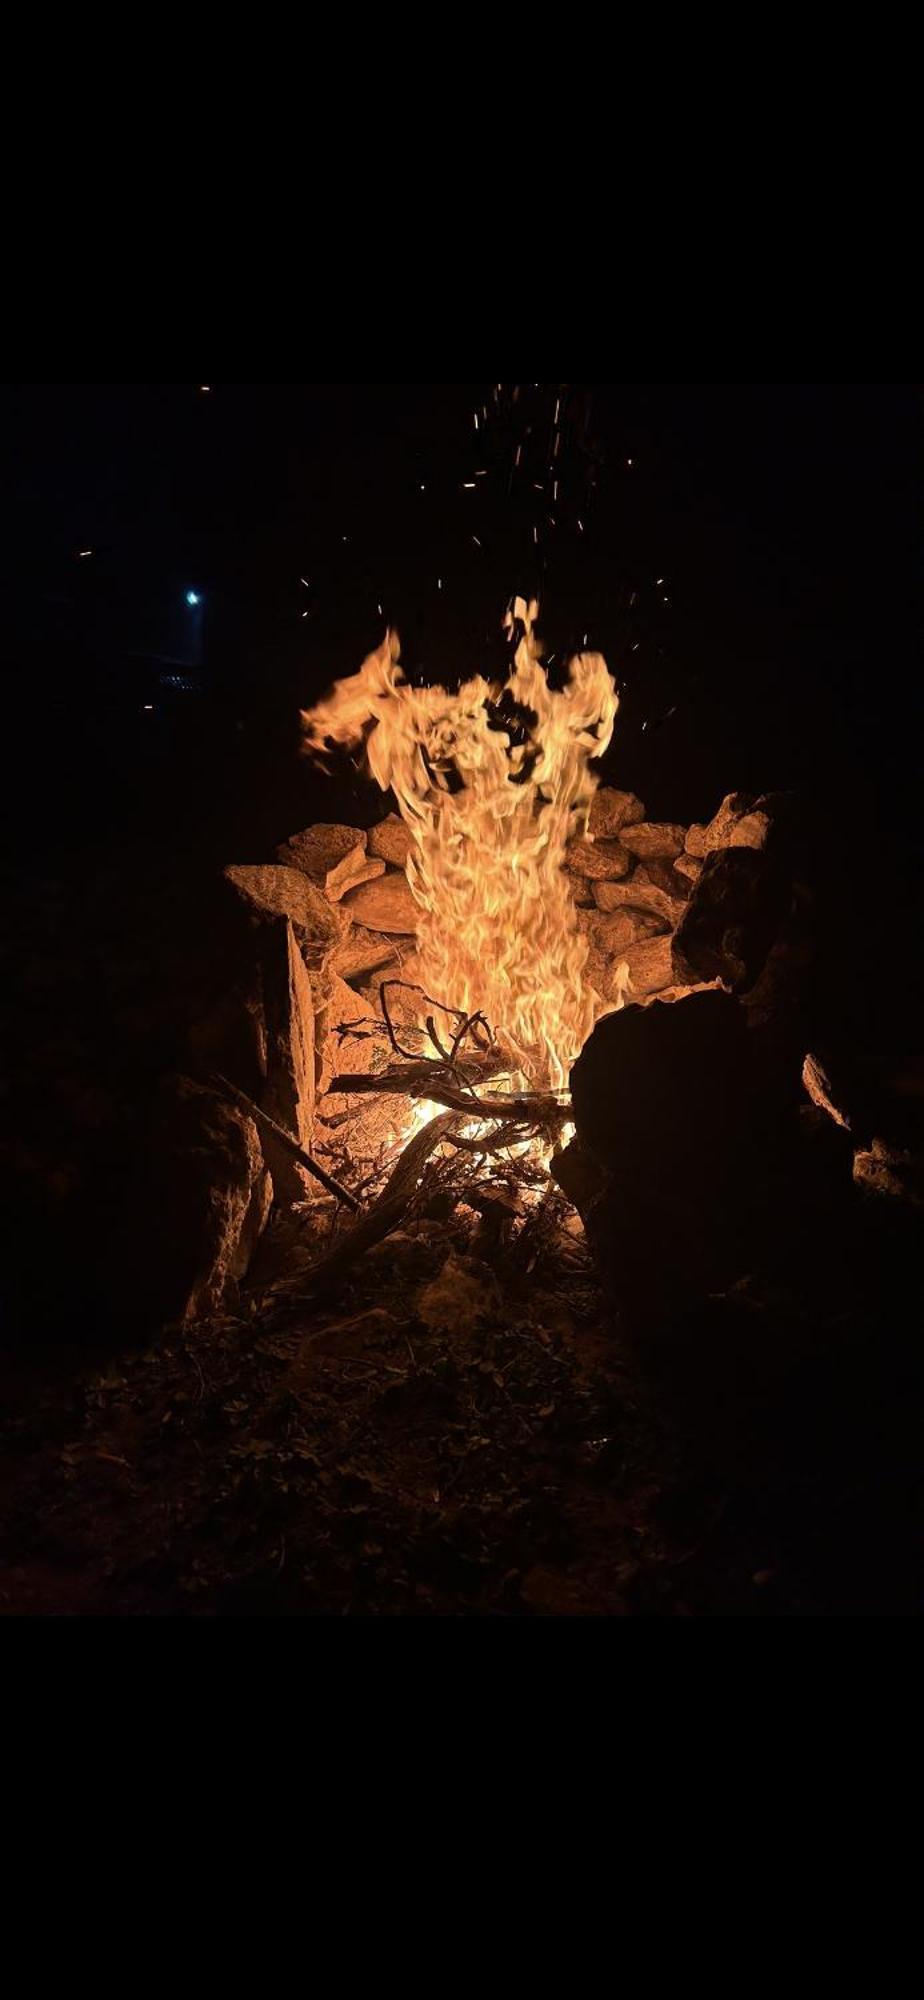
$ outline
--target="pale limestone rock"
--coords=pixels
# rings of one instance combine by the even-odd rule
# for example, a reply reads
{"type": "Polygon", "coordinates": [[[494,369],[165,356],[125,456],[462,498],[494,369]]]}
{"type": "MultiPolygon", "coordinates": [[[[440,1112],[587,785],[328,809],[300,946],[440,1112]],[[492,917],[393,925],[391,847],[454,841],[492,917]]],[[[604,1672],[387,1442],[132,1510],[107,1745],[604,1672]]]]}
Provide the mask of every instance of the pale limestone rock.
{"type": "Polygon", "coordinates": [[[620,955],[629,968],[629,983],[626,999],[638,998],[671,986],[675,981],[671,952],[671,939],[669,934],[663,934],[629,947],[620,955]]]}
{"type": "Polygon", "coordinates": [[[653,912],[627,906],[610,914],[595,909],[579,912],[579,926],[605,956],[614,956],[627,948],[665,930],[663,919],[653,912]]]}
{"type": "Polygon", "coordinates": [[[359,923],[354,923],[331,955],[330,970],[344,979],[356,983],[364,981],[372,972],[395,963],[403,941],[380,933],[374,933],[359,923]]]}
{"type": "Polygon", "coordinates": [[[663,927],[671,928],[678,923],[686,906],[684,899],[672,897],[659,887],[650,882],[643,869],[637,869],[630,880],[622,882],[602,882],[594,885],[595,900],[598,908],[607,912],[627,907],[648,911],[659,917],[663,927]]]}
{"type": "Polygon", "coordinates": [[[319,823],[294,836],[276,851],[279,863],[301,870],[321,889],[331,902],[338,902],[346,890],[384,872],[384,863],[370,857],[366,850],[366,835],[361,831],[342,824],[319,823]]]}
{"type": "Polygon", "coordinates": [[[390,935],[413,936],[416,932],[419,912],[405,875],[394,872],[388,872],[375,881],[368,882],[347,893],[343,906],[352,919],[374,930],[382,931],[390,935]]]}
{"type": "Polygon", "coordinates": [[[671,859],[684,851],[685,829],[678,825],[643,822],[624,827],[619,837],[621,843],[629,853],[641,860],[656,859],[671,859]]]}
{"type": "Polygon", "coordinates": [[[308,877],[299,870],[278,864],[232,865],[224,869],[224,876],[244,902],[262,919],[266,914],[287,916],[290,920],[309,969],[318,969],[325,964],[344,933],[347,920],[332,908],[326,897],[308,877]]]}
{"type": "MultiPolygon", "coordinates": [[[[268,926],[261,955],[266,1046],[266,1081],[262,1097],[262,1108],[309,1152],[312,1144],[315,1100],[315,993],[289,919],[268,926]]],[[[309,1190],[309,1181],[304,1171],[268,1133],[261,1133],[261,1140],[278,1198],[301,1201],[309,1190]]]]}
{"type": "Polygon", "coordinates": [[[370,855],[381,859],[388,864],[403,869],[406,863],[411,843],[410,831],[402,819],[396,814],[392,814],[370,831],[367,837],[367,850],[370,855]]]}
{"type": "Polygon", "coordinates": [[[602,880],[616,880],[626,875],[631,865],[628,855],[618,840],[602,838],[591,840],[579,840],[572,843],[566,851],[564,865],[566,871],[593,881],[602,880]]]}
{"type": "Polygon", "coordinates": [[[589,829],[596,836],[615,836],[626,826],[645,820],[645,807],[635,794],[608,787],[600,787],[594,796],[589,813],[589,829]]]}

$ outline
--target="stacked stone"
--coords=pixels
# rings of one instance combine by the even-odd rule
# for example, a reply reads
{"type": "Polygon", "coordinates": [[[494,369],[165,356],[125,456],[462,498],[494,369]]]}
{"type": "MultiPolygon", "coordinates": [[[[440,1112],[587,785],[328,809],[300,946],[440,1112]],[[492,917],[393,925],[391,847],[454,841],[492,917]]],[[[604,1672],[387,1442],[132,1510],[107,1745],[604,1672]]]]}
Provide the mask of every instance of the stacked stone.
{"type": "MultiPolygon", "coordinates": [[[[373,1071],[391,1058],[381,1039],[361,1030],[380,1014],[379,989],[383,979],[415,983],[421,974],[416,948],[417,909],[405,875],[410,836],[401,818],[392,814],[369,833],[337,823],[313,825],[278,847],[274,863],[230,866],[225,871],[238,924],[245,922],[227,992],[193,1033],[191,1051],[199,1069],[222,1070],[318,1159],[340,1171],[348,1160],[360,1173],[411,1108],[408,1099],[330,1093],[330,1079],[351,1069],[373,1071]]],[[[700,878],[714,899],[726,850],[764,847],[771,819],[764,803],[729,794],[709,824],[653,823],[635,794],[604,786],[592,801],[588,837],[573,841],[564,860],[580,927],[590,945],[585,976],[605,1006],[681,998],[709,976],[674,941],[690,932],[700,878]]],[[[222,1104],[221,1117],[239,1127],[241,1163],[212,1144],[203,1152],[204,1193],[214,1210],[216,1185],[223,1182],[221,1244],[196,1280],[195,1300],[207,1299],[212,1310],[246,1262],[242,1237],[268,1211],[267,1178],[277,1199],[295,1201],[313,1190],[299,1166],[247,1118],[222,1104]]],[[[398,1027],[418,1020],[415,997],[398,985],[389,994],[389,1012],[398,1027]]],[[[219,1103],[206,1092],[214,1124],[219,1103]]],[[[202,1309],[190,1296],[189,1313],[202,1309]]]]}

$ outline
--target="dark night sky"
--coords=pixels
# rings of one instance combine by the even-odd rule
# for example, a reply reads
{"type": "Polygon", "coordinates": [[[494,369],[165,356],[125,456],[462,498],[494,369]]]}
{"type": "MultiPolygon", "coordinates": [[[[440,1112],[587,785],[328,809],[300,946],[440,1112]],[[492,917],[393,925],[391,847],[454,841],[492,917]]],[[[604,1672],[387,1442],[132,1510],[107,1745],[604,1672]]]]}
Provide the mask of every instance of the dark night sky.
{"type": "Polygon", "coordinates": [[[915,788],[920,700],[914,648],[920,629],[921,400],[913,387],[624,385],[575,389],[563,395],[556,526],[529,475],[542,467],[557,389],[528,387],[494,412],[489,385],[375,386],[190,384],[99,387],[7,386],[1,394],[5,447],[3,660],[8,719],[43,801],[43,824],[66,814],[73,838],[102,819],[152,833],[169,794],[176,823],[225,843],[274,839],[293,829],[308,780],[297,754],[297,708],[335,675],[349,671],[381,633],[378,603],[402,632],[407,668],[434,678],[491,665],[507,594],[540,585],[546,643],[556,652],[587,639],[604,651],[622,689],[611,774],[643,793],[653,814],[684,818],[710,813],[724,789],[806,783],[834,797],[863,786],[886,816],[915,788]],[[205,593],[201,690],[169,693],[157,682],[157,660],[191,658],[187,586],[205,593]],[[474,430],[473,412],[489,407],[492,421],[474,430]]]}

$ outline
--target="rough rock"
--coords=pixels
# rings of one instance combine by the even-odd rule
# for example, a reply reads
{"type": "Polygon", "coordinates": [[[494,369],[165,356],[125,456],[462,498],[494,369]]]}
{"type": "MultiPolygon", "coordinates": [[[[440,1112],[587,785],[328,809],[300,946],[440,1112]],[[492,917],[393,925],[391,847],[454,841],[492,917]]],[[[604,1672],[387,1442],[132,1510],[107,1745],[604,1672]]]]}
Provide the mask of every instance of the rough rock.
{"type": "Polygon", "coordinates": [[[715,991],[695,994],[676,1003],[627,1008],[600,1021],[570,1074],[577,1141],[553,1162],[553,1171],[578,1204],[604,1283],[631,1320],[652,1325],[671,1303],[694,1292],[714,1293],[753,1268],[755,1259],[813,1225],[802,1212],[805,1190],[801,1177],[799,1113],[779,1094],[776,1071],[766,1069],[737,1000],[715,991]]]}
{"type": "Polygon", "coordinates": [[[122,1233],[115,1252],[123,1286],[143,1287],[145,1309],[159,1321],[192,1321],[227,1307],[235,1299],[237,1282],[244,1276],[269,1213],[272,1185],[254,1122],[205,1087],[185,1076],[163,1084],[139,1156],[122,1233]]]}
{"type": "Polygon", "coordinates": [[[593,881],[602,880],[616,880],[626,875],[631,864],[627,854],[616,839],[579,840],[572,843],[565,853],[564,867],[569,872],[593,881]]]}
{"type": "Polygon", "coordinates": [[[720,978],[737,993],[752,986],[761,972],[792,904],[792,886],[787,870],[769,854],[738,846],[710,854],[676,931],[673,944],[675,975],[681,984],[720,978]]]}
{"type": "Polygon", "coordinates": [[[343,905],[352,919],[369,927],[393,935],[411,936],[415,934],[419,912],[405,875],[394,872],[390,872],[347,893],[343,905]]]}
{"type": "Polygon", "coordinates": [[[693,825],[687,831],[685,847],[688,854],[698,857],[732,846],[745,846],[758,849],[765,847],[770,830],[772,816],[768,808],[770,802],[762,799],[755,801],[742,792],[726,795],[712,820],[706,825],[693,825]]]}
{"type": "Polygon", "coordinates": [[[386,995],[390,1018],[395,1026],[421,1026],[429,1009],[422,996],[409,989],[422,983],[422,968],[419,956],[415,951],[408,954],[402,963],[389,966],[376,974],[359,989],[369,1012],[377,1019],[383,1018],[380,991],[383,981],[389,981],[386,995]]]}
{"type": "Polygon", "coordinates": [[[384,873],[384,861],[375,860],[367,854],[365,833],[342,824],[319,823],[294,836],[276,850],[277,861],[305,873],[324,893],[330,902],[338,902],[346,890],[384,873]]]}
{"type": "Polygon", "coordinates": [[[587,878],[571,875],[568,880],[573,900],[577,907],[588,907],[594,904],[594,886],[587,878]]]}
{"type": "MultiPolygon", "coordinates": [[[[332,1093],[328,1090],[317,1104],[315,1148],[322,1160],[343,1155],[347,1180],[375,1161],[382,1149],[409,1121],[412,1109],[411,1099],[398,1095],[332,1093]]],[[[325,1066],[328,1076],[376,1072],[393,1058],[383,1038],[371,1032],[378,1010],[337,976],[333,976],[325,1066]],[[360,1034],[342,1033],[343,1028],[359,1028],[360,1034]]]]}
{"type": "Polygon", "coordinates": [[[579,927],[605,956],[611,956],[663,931],[665,927],[661,918],[653,912],[627,906],[610,914],[596,909],[579,911],[579,927]]]}
{"type": "Polygon", "coordinates": [[[391,814],[370,831],[367,837],[367,850],[370,855],[402,870],[405,866],[410,848],[411,840],[409,829],[398,815],[391,814]]]}
{"type": "Polygon", "coordinates": [[[756,809],[744,815],[734,823],[729,835],[728,845],[732,847],[742,846],[761,851],[766,845],[771,831],[771,822],[769,813],[756,809]]]}
{"type": "Polygon", "coordinates": [[[695,860],[703,857],[705,853],[705,840],[707,829],[706,823],[692,823],[687,830],[684,844],[685,854],[695,860]]]}
{"type": "Polygon", "coordinates": [[[683,852],[686,829],[678,825],[642,822],[624,827],[619,837],[623,847],[640,860],[670,859],[683,852]]]}
{"type": "Polygon", "coordinates": [[[308,968],[319,968],[326,964],[345,931],[346,919],[332,907],[325,896],[301,870],[278,864],[232,865],[224,869],[224,876],[242,900],[261,920],[266,914],[287,916],[290,920],[308,968]]]}
{"type": "Polygon", "coordinates": [[[330,960],[330,970],[344,979],[355,983],[364,980],[371,972],[395,963],[401,946],[394,940],[379,933],[375,933],[357,923],[352,925],[334,951],[330,960]]]}
{"type": "MultiPolygon", "coordinates": [[[[261,1099],[262,1108],[310,1152],[314,1121],[316,1076],[315,1063],[315,994],[289,919],[268,925],[261,955],[266,1043],[266,1081],[261,1099]]],[[[301,1200],[309,1191],[308,1180],[303,1170],[267,1132],[261,1131],[261,1141],[278,1199],[301,1200]]]]}
{"type": "Polygon", "coordinates": [[[600,787],[594,796],[589,813],[589,830],[596,836],[616,836],[625,827],[645,820],[645,807],[635,794],[608,787],[600,787]]]}
{"type": "Polygon", "coordinates": [[[672,961],[670,936],[665,934],[641,941],[623,951],[621,955],[628,967],[630,983],[627,992],[627,999],[639,998],[667,987],[674,983],[676,977],[672,961]]]}
{"type": "Polygon", "coordinates": [[[725,796],[713,817],[704,830],[703,851],[704,855],[729,845],[728,837],[734,824],[747,810],[752,802],[748,795],[741,793],[733,793],[725,796]]]}
{"type": "MultiPolygon", "coordinates": [[[[259,1102],[267,1072],[266,1030],[258,945],[253,937],[242,934],[237,966],[227,974],[228,984],[198,1018],[190,1024],[186,1039],[186,1058],[199,1070],[224,1073],[250,1096],[259,1102]]],[[[266,918],[267,923],[283,920],[266,918]]]]}
{"type": "Polygon", "coordinates": [[[671,896],[651,882],[643,869],[637,869],[629,881],[612,883],[594,883],[595,902],[601,910],[609,912],[628,907],[644,910],[661,918],[662,928],[673,928],[679,921],[686,906],[685,901],[671,896]]]}
{"type": "Polygon", "coordinates": [[[588,939],[588,951],[582,975],[584,981],[602,1001],[615,997],[611,992],[611,979],[613,968],[613,960],[597,946],[589,933],[585,933],[588,939]]]}
{"type": "Polygon", "coordinates": [[[691,853],[686,852],[682,855],[677,857],[673,864],[678,873],[694,883],[699,879],[702,864],[701,859],[691,853]]]}
{"type": "Polygon", "coordinates": [[[640,887],[647,884],[660,889],[676,902],[685,903],[690,896],[690,881],[684,874],[678,873],[675,861],[662,858],[652,858],[643,863],[639,863],[632,879],[640,887]]]}

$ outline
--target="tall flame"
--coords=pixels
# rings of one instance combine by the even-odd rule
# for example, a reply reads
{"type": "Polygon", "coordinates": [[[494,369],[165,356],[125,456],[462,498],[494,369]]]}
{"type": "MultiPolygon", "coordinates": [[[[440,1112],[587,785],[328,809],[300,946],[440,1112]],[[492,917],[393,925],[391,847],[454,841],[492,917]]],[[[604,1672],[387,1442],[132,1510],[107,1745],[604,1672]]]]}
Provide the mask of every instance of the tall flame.
{"type": "Polygon", "coordinates": [[[409,686],[399,665],[400,643],[394,630],[354,675],[335,684],[328,698],[303,715],[307,749],[317,755],[329,743],[364,746],[369,771],[383,790],[391,789],[412,838],[406,874],[419,911],[418,946],[428,992],[467,1013],[481,1009],[504,1040],[525,1080],[560,1088],[592,1027],[600,1002],[583,977],[587,953],[562,865],[568,840],[585,829],[597,778],[590,765],[610,744],[618,702],[614,682],[600,653],[582,653],[570,661],[566,683],[558,692],[550,688],[534,629],[539,604],[518,598],[504,620],[508,631],[520,630],[511,673],[503,685],[476,675],[453,693],[443,688],[409,686]]]}

